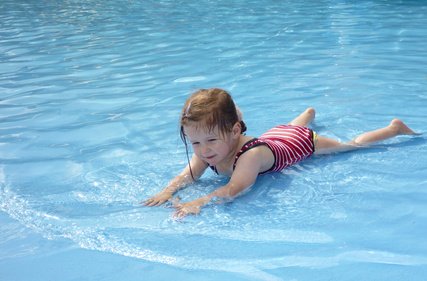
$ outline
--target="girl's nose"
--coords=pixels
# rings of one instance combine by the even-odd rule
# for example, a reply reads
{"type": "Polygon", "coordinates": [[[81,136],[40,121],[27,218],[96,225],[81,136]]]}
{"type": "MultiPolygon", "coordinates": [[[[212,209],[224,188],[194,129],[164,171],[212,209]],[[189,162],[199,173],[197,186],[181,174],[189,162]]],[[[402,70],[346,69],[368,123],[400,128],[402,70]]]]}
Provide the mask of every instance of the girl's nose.
{"type": "Polygon", "coordinates": [[[201,147],[201,151],[200,149],[202,155],[204,155],[210,151],[210,150],[209,146],[205,145],[202,145],[201,147]]]}

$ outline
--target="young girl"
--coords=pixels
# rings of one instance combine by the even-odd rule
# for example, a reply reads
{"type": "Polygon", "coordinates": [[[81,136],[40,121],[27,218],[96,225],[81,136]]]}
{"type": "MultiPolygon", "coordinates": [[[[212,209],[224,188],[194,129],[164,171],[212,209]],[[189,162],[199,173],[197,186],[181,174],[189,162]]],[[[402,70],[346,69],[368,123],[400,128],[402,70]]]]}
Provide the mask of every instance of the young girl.
{"type": "Polygon", "coordinates": [[[246,128],[239,111],[236,107],[230,95],[222,89],[213,88],[200,90],[191,95],[185,103],[181,116],[181,136],[187,148],[187,140],[191,143],[194,153],[189,163],[183,171],[171,181],[165,189],[143,203],[147,206],[158,206],[171,199],[174,193],[201,177],[206,169],[210,168],[218,174],[227,175],[230,179],[228,183],[205,196],[186,203],[175,203],[176,217],[183,217],[189,214],[198,214],[201,208],[215,198],[232,199],[254,184],[258,175],[271,172],[276,172],[305,159],[313,154],[322,154],[352,150],[361,147],[399,135],[411,135],[416,134],[399,119],[393,119],[387,127],[361,134],[348,143],[341,143],[335,140],[320,136],[307,127],[316,115],[313,108],[307,109],[287,125],[279,125],[269,130],[258,138],[242,135],[246,128]]]}

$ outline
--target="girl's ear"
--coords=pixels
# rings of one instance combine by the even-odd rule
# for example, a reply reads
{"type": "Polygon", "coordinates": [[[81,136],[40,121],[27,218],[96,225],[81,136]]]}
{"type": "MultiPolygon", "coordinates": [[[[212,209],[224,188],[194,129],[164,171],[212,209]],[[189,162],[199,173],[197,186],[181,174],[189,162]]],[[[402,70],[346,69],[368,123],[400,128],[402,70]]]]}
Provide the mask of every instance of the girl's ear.
{"type": "Polygon", "coordinates": [[[232,132],[233,138],[236,138],[240,136],[241,135],[242,129],[240,122],[236,122],[232,129],[232,132]]]}

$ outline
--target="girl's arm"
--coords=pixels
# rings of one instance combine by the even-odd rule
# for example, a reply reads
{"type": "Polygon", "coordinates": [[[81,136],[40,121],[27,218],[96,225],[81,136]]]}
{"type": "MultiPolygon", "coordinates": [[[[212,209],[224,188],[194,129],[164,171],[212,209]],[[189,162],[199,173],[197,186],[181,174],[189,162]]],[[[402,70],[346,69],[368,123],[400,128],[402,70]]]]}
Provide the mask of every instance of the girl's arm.
{"type": "Polygon", "coordinates": [[[170,199],[173,195],[176,192],[180,189],[185,187],[201,177],[208,165],[195,155],[194,154],[190,162],[191,168],[192,174],[193,172],[194,180],[192,178],[189,165],[187,165],[183,171],[177,176],[168,183],[167,187],[163,189],[163,190],[152,197],[142,203],[146,206],[158,206],[164,203],[170,199]]]}
{"type": "Polygon", "coordinates": [[[241,156],[236,164],[236,167],[229,182],[225,185],[219,188],[207,195],[190,202],[176,204],[177,212],[176,210],[175,216],[179,218],[191,214],[198,214],[203,206],[209,203],[213,198],[232,199],[254,184],[258,175],[261,170],[262,165],[261,161],[262,157],[261,158],[257,149],[251,149],[241,156]]]}

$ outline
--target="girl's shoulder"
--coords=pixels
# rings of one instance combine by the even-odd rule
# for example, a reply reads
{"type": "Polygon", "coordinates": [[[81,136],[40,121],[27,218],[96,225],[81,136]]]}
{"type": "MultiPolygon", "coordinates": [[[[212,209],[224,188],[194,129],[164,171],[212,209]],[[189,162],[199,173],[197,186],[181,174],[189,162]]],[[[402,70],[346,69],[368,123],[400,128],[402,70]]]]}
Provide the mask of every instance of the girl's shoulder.
{"type": "Polygon", "coordinates": [[[242,136],[242,137],[239,142],[238,151],[237,149],[236,157],[238,157],[242,154],[247,152],[248,151],[255,149],[254,151],[264,150],[262,149],[257,149],[259,148],[267,146],[267,145],[264,141],[259,139],[255,137],[247,136],[242,136]]]}
{"type": "Polygon", "coordinates": [[[244,161],[253,161],[260,162],[261,168],[261,172],[270,168],[274,163],[274,157],[273,153],[270,148],[266,144],[266,143],[261,140],[252,137],[248,137],[242,145],[241,148],[236,155],[233,169],[235,168],[240,158],[244,161]]]}

